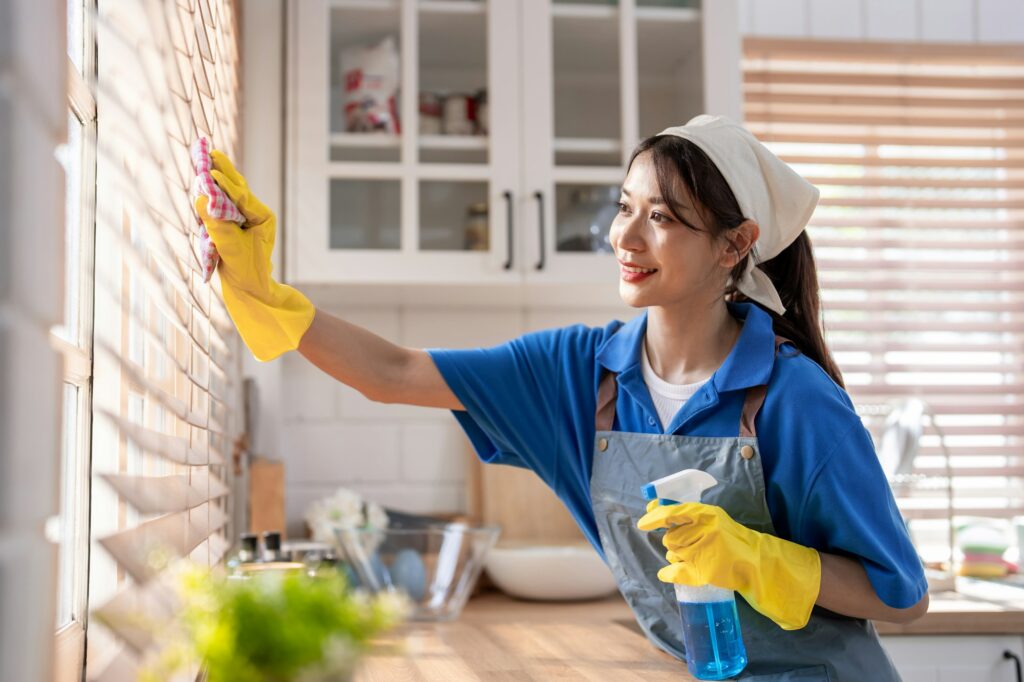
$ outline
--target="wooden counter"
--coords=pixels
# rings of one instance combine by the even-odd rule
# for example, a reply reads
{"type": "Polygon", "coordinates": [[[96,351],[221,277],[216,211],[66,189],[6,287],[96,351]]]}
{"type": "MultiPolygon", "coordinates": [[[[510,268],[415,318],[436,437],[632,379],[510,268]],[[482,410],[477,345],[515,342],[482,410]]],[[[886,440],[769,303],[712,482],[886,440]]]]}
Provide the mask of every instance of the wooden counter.
{"type": "Polygon", "coordinates": [[[654,648],[639,631],[627,606],[619,597],[596,602],[546,603],[517,601],[496,593],[488,593],[470,601],[460,618],[456,622],[409,626],[395,638],[398,650],[366,658],[352,682],[457,682],[481,680],[527,681],[560,679],[635,682],[653,681],[690,682],[694,680],[687,672],[685,664],[654,648]]]}
{"type": "Polygon", "coordinates": [[[957,592],[939,592],[931,595],[928,613],[919,620],[905,625],[877,622],[876,627],[879,633],[885,635],[972,635],[995,634],[1024,634],[1024,589],[1002,585],[987,581],[957,578],[957,592]]]}
{"type": "MultiPolygon", "coordinates": [[[[642,635],[624,601],[619,596],[596,602],[562,603],[523,602],[492,591],[470,601],[459,620],[451,623],[411,625],[400,631],[390,643],[396,650],[367,658],[353,682],[457,682],[473,680],[537,680],[560,679],[687,682],[693,680],[682,663],[653,647],[642,635]]],[[[876,624],[881,635],[929,635],[1024,634],[1024,591],[983,584],[960,587],[963,593],[941,593],[932,595],[929,614],[909,625],[876,624]]]]}

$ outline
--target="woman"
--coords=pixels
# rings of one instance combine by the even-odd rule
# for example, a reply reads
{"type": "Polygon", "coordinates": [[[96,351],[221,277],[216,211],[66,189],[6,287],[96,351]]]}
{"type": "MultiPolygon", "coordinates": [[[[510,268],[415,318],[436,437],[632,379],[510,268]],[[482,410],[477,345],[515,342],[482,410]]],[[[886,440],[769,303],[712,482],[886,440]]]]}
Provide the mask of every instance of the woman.
{"type": "Polygon", "coordinates": [[[749,662],[740,679],[882,681],[899,679],[867,618],[907,623],[927,611],[927,583],[866,431],[855,413],[820,330],[817,279],[809,240],[804,230],[819,193],[740,126],[720,117],[702,116],[641,143],[630,161],[610,239],[620,265],[620,294],[626,302],[647,312],[625,325],[615,321],[602,328],[572,327],[530,334],[491,349],[424,351],[400,347],[314,308],[303,295],[269,277],[275,216],[255,198],[224,156],[215,153],[215,177],[250,221],[249,230],[208,218],[202,198],[196,204],[222,256],[220,270],[226,304],[244,340],[257,357],[264,361],[295,348],[318,367],[375,401],[451,408],[484,461],[531,468],[560,496],[611,570],[649,640],[670,654],[684,658],[678,609],[670,583],[714,584],[735,590],[749,662]],[[656,507],[644,514],[642,485],[688,467],[707,470],[720,482],[697,503],[656,507]]]}

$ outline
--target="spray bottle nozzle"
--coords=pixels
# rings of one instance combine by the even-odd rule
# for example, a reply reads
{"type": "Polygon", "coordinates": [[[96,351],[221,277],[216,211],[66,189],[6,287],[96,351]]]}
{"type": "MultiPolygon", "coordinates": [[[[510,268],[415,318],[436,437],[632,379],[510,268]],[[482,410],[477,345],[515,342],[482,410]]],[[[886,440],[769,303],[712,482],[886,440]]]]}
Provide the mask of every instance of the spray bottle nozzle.
{"type": "Polygon", "coordinates": [[[703,491],[717,484],[717,480],[711,475],[704,471],[695,469],[687,469],[656,480],[642,487],[642,494],[646,500],[660,499],[663,504],[670,504],[700,501],[701,495],[703,491]]]}

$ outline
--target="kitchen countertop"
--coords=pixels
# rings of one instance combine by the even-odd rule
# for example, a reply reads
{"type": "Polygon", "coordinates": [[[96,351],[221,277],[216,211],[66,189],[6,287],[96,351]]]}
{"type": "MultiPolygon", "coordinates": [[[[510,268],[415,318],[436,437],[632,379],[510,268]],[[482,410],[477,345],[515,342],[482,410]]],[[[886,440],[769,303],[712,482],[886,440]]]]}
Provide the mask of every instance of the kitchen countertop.
{"type": "Polygon", "coordinates": [[[904,625],[876,621],[877,632],[884,635],[953,635],[1024,634],[1024,589],[982,580],[957,578],[957,591],[931,593],[928,613],[917,621],[904,625]]]}
{"type": "MultiPolygon", "coordinates": [[[[682,663],[652,647],[638,629],[625,602],[618,595],[601,601],[563,603],[518,601],[493,591],[472,599],[457,622],[408,625],[382,644],[391,648],[366,658],[352,682],[393,682],[397,681],[456,682],[485,679],[534,680],[562,678],[600,680],[687,682],[693,680],[682,663]]],[[[932,594],[928,614],[911,624],[876,623],[881,635],[941,635],[1024,634],[1024,591],[977,581],[958,582],[958,591],[932,594]]]]}
{"type": "Polygon", "coordinates": [[[600,601],[563,603],[518,601],[497,593],[487,593],[470,600],[458,621],[435,624],[411,624],[395,635],[400,650],[366,657],[352,682],[457,682],[481,680],[514,680],[519,681],[561,679],[635,681],[692,682],[684,664],[650,645],[634,624],[631,612],[619,596],[600,601]]]}

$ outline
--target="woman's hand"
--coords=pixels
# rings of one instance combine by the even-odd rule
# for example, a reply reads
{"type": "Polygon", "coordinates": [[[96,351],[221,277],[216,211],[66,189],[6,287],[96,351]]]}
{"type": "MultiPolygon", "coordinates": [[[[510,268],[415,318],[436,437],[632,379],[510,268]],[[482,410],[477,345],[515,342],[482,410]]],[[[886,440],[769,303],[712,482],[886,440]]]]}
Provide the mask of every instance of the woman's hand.
{"type": "Polygon", "coordinates": [[[215,150],[211,154],[213,165],[212,175],[217,183],[239,209],[247,221],[244,227],[211,217],[206,210],[208,201],[206,196],[197,197],[195,207],[219,253],[221,261],[218,269],[225,305],[243,340],[258,360],[267,361],[296,348],[313,321],[315,310],[311,302],[297,290],[279,283],[273,279],[271,257],[276,237],[276,216],[253,195],[246,182],[223,153],[215,150]]]}
{"type": "Polygon", "coordinates": [[[788,631],[806,626],[818,595],[821,576],[821,562],[817,551],[771,535],[751,530],[736,522],[720,507],[698,503],[652,507],[638,523],[638,528],[645,531],[667,528],[663,541],[670,564],[657,572],[660,581],[696,586],[709,584],[739,592],[752,607],[788,631]]]}
{"type": "Polygon", "coordinates": [[[271,258],[276,236],[276,218],[273,212],[252,194],[245,180],[223,153],[215,150],[211,153],[214,179],[247,220],[245,227],[210,217],[206,211],[207,199],[202,195],[196,202],[196,207],[221,257],[219,272],[226,306],[245,343],[259,360],[269,360],[289,350],[297,349],[317,367],[375,401],[447,408],[459,410],[463,408],[426,352],[399,346],[324,311],[317,311],[309,300],[298,291],[275,281],[272,276],[271,258]]]}

